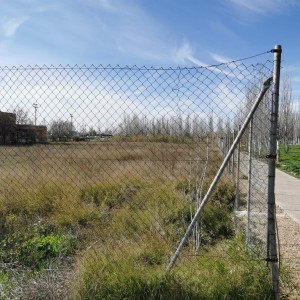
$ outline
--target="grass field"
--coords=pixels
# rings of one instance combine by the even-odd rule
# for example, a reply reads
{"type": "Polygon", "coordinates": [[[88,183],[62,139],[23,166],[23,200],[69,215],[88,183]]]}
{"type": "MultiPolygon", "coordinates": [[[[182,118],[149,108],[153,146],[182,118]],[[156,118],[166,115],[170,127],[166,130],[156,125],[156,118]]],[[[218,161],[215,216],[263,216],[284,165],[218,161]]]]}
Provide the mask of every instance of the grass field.
{"type": "MultiPolygon", "coordinates": [[[[19,147],[1,146],[0,151],[0,224],[1,228],[0,257],[2,268],[0,276],[2,298],[43,299],[220,299],[270,298],[269,270],[261,260],[251,260],[241,235],[234,236],[232,217],[234,186],[230,179],[224,179],[214,193],[201,219],[201,252],[195,253],[192,239],[185,247],[175,268],[170,273],[166,273],[166,267],[191,218],[191,213],[195,208],[195,193],[205,165],[206,143],[175,143],[152,139],[151,142],[122,140],[101,142],[65,143],[19,147]]],[[[208,162],[202,193],[206,190],[220,162],[219,151],[209,144],[208,162]]]]}
{"type": "Polygon", "coordinates": [[[278,168],[295,177],[300,178],[300,145],[291,145],[290,144],[288,153],[285,152],[285,148],[283,144],[280,147],[280,162],[277,166],[278,168]]]}

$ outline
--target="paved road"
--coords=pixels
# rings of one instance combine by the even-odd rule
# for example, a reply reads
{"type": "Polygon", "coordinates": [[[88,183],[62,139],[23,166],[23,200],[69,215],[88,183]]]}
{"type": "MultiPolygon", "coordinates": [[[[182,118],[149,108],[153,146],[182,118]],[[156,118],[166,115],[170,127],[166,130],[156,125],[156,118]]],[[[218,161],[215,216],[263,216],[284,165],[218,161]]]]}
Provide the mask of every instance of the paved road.
{"type": "Polygon", "coordinates": [[[276,168],[275,187],[275,194],[276,204],[281,208],[282,208],[287,215],[299,224],[300,224],[300,180],[293,177],[277,169],[276,168]]]}
{"type": "MultiPolygon", "coordinates": [[[[277,205],[292,219],[300,225],[300,180],[277,169],[276,168],[275,185],[275,200],[277,205]]],[[[262,162],[252,158],[252,172],[254,175],[252,179],[253,185],[256,189],[265,194],[267,193],[267,182],[268,166],[266,162],[262,162]],[[262,180],[264,178],[267,180],[262,180]]],[[[241,153],[241,170],[245,175],[248,171],[248,155],[241,153]]],[[[255,196],[255,190],[254,193],[255,196]]]]}

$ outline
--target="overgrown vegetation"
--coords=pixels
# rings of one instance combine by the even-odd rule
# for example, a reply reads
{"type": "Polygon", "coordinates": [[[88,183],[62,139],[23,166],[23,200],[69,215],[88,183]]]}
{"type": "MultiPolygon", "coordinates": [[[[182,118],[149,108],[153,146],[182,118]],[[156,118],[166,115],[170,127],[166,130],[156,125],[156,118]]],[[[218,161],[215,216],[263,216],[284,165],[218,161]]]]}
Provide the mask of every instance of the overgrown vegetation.
{"type": "Polygon", "coordinates": [[[72,291],[72,298],[78,299],[179,299],[272,299],[271,293],[268,268],[259,261],[250,260],[243,238],[238,237],[232,240],[224,241],[204,252],[200,256],[182,260],[171,273],[166,273],[164,264],[162,264],[162,254],[166,255],[168,251],[163,251],[161,246],[156,243],[152,246],[144,248],[139,245],[133,244],[131,253],[126,249],[119,249],[127,255],[112,254],[108,257],[101,247],[92,249],[82,258],[77,266],[75,287],[72,291]],[[151,261],[144,259],[145,251],[148,257],[151,252],[151,261]]]}
{"type": "MultiPolygon", "coordinates": [[[[219,184],[200,221],[201,231],[201,248],[195,252],[191,241],[186,245],[178,263],[171,273],[166,273],[166,266],[191,219],[191,199],[195,193],[195,179],[202,174],[203,158],[199,157],[197,166],[191,170],[191,161],[195,162],[195,155],[203,155],[199,144],[128,142],[109,142],[44,145],[38,145],[30,147],[2,147],[1,152],[13,163],[4,165],[1,170],[0,219],[1,234],[0,247],[0,260],[3,267],[0,275],[2,296],[8,299],[22,297],[28,299],[58,299],[67,297],[66,290],[71,299],[218,299],[271,298],[268,271],[264,263],[250,259],[241,237],[233,238],[232,213],[234,187],[229,178],[219,184]]],[[[213,146],[208,156],[215,161],[207,170],[203,188],[204,194],[215,171],[219,157],[213,146]]]]}

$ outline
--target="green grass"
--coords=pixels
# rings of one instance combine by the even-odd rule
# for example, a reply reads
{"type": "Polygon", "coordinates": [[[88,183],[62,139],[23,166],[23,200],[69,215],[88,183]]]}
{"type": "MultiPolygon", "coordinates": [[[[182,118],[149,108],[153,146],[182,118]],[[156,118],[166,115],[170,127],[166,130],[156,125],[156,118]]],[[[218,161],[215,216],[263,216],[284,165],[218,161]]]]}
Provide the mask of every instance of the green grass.
{"type": "Polygon", "coordinates": [[[291,145],[290,144],[288,153],[285,153],[285,149],[284,145],[280,145],[280,162],[277,166],[279,169],[295,177],[300,179],[300,145],[291,145]]]}

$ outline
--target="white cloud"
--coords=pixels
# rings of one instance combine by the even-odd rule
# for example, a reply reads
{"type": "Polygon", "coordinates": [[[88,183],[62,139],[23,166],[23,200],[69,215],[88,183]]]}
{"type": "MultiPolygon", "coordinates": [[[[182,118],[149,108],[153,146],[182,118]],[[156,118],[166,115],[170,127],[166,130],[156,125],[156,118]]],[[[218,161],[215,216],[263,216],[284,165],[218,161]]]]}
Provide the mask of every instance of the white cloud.
{"type": "Polygon", "coordinates": [[[192,50],[189,43],[186,41],[185,40],[177,50],[176,48],[175,54],[175,58],[181,63],[182,63],[186,62],[187,58],[192,54],[192,50]]]}
{"type": "Polygon", "coordinates": [[[22,17],[14,18],[13,18],[4,23],[2,27],[2,32],[5,37],[9,37],[13,36],[23,23],[24,24],[29,18],[26,16],[20,16],[22,17]]]}

